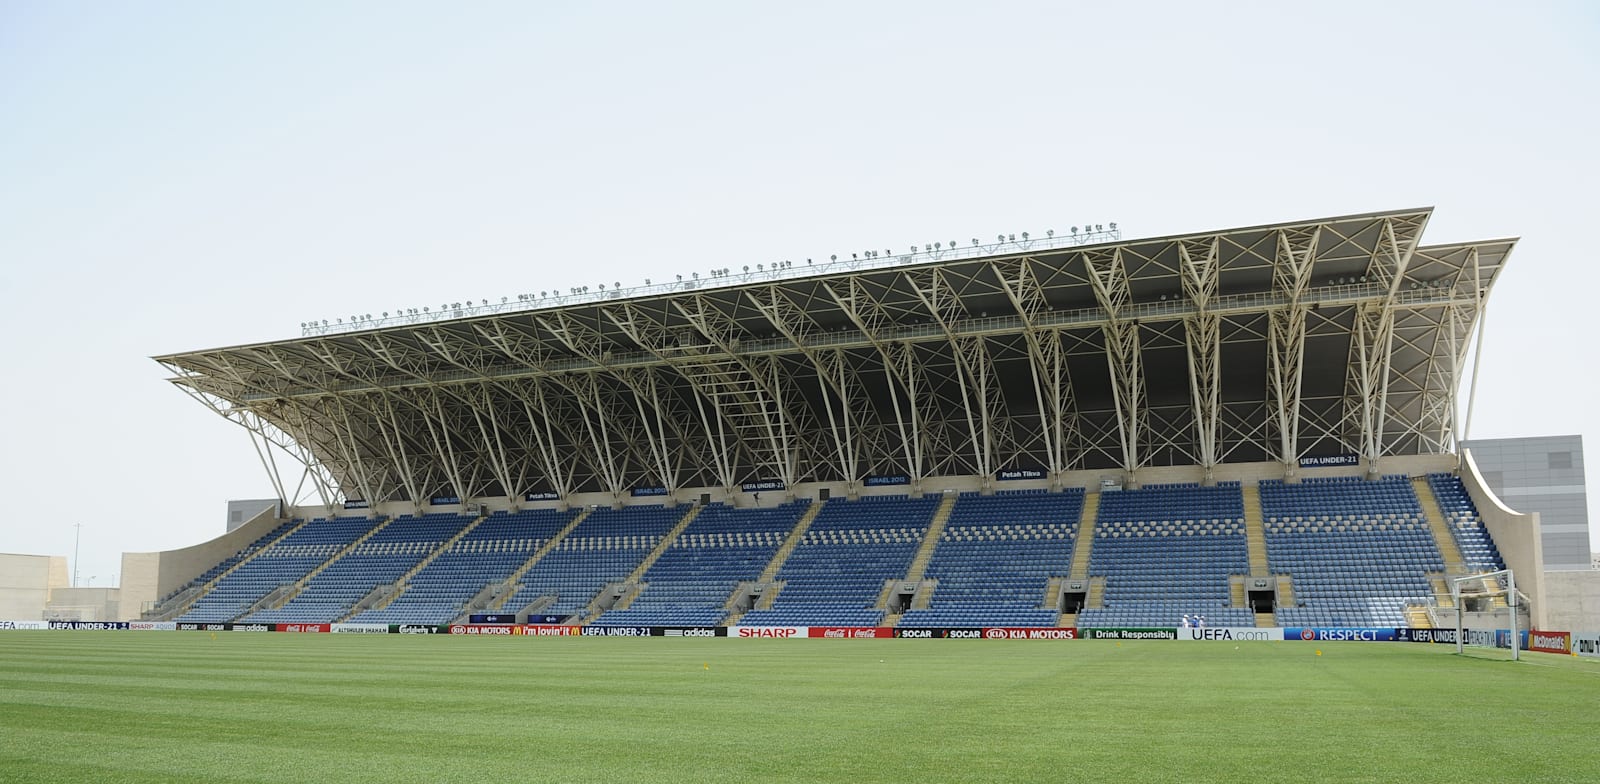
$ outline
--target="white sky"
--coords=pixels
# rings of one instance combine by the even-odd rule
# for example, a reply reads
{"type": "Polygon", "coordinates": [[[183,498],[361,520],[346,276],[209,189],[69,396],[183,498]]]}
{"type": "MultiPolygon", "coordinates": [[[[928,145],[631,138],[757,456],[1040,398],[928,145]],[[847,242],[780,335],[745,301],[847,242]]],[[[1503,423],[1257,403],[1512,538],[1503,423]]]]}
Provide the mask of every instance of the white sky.
{"type": "Polygon", "coordinates": [[[1591,319],[1600,289],[1593,248],[1600,84],[1600,12],[1590,3],[889,3],[526,4],[302,3],[69,4],[7,0],[0,2],[0,392],[6,512],[0,519],[0,551],[70,556],[82,522],[80,584],[110,584],[123,553],[191,546],[223,531],[226,499],[272,495],[247,436],[167,384],[150,355],[298,336],[300,321],[561,288],[934,241],[1117,220],[1128,238],[1408,207],[1437,206],[1426,243],[1522,236],[1493,299],[1473,437],[1580,434],[1600,443],[1591,319]]]}

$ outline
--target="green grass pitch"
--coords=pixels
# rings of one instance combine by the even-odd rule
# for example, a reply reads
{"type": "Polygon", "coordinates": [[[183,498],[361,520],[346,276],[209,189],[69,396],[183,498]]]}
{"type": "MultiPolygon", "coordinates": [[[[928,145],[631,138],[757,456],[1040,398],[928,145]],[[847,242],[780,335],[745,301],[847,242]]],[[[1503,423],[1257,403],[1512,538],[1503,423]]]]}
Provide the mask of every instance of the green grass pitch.
{"type": "Polygon", "coordinates": [[[629,639],[56,631],[0,633],[0,782],[727,782],[1310,782],[1592,781],[1600,772],[1600,662],[1534,654],[1515,664],[1496,650],[1457,655],[1444,645],[1336,643],[1212,643],[1077,641],[629,639]]]}

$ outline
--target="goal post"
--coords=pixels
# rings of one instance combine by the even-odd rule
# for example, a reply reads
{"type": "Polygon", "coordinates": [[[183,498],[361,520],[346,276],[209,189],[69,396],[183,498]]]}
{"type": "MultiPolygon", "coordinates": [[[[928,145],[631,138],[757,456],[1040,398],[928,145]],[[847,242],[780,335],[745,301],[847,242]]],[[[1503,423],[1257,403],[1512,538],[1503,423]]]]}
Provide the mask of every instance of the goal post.
{"type": "Polygon", "coordinates": [[[1458,654],[1464,653],[1465,631],[1464,624],[1465,604],[1462,586],[1467,583],[1476,583],[1486,589],[1492,579],[1496,589],[1470,592],[1474,596],[1486,596],[1505,595],[1509,611],[1511,657],[1514,662],[1520,659],[1520,643],[1517,613],[1517,601],[1518,595],[1512,570],[1505,569],[1450,579],[1450,590],[1456,613],[1456,645],[1458,654]]]}

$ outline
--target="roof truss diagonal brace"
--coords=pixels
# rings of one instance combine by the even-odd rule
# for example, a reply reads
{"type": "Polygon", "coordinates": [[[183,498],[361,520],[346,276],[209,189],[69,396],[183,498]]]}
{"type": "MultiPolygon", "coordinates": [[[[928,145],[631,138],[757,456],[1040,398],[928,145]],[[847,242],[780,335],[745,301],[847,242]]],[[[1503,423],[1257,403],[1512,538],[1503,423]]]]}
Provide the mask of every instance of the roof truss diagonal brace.
{"type": "Polygon", "coordinates": [[[1357,361],[1352,365],[1355,397],[1362,457],[1366,459],[1371,470],[1375,470],[1376,461],[1383,455],[1383,433],[1389,363],[1393,332],[1393,312],[1377,304],[1363,304],[1357,308],[1353,343],[1357,361]]]}
{"type": "MultiPolygon", "coordinates": [[[[925,389],[912,345],[904,342],[883,340],[880,329],[895,322],[881,303],[877,301],[859,278],[850,277],[840,280],[822,282],[822,288],[877,352],[881,359],[900,444],[902,466],[912,481],[913,492],[920,492],[922,479],[928,475],[929,455],[934,446],[927,425],[937,420],[937,403],[925,389]]],[[[858,488],[859,474],[845,477],[854,492],[858,488]]]]}
{"type": "Polygon", "coordinates": [[[567,422],[553,410],[546,395],[545,384],[554,383],[553,377],[545,367],[548,351],[542,342],[507,322],[497,320],[483,324],[478,330],[483,338],[509,358],[536,372],[534,376],[502,381],[493,381],[494,387],[518,402],[526,419],[526,427],[515,427],[512,433],[526,433],[529,459],[549,484],[548,488],[533,488],[530,483],[533,465],[525,465],[506,492],[521,494],[533,489],[554,491],[563,498],[575,491],[575,461],[563,458],[557,435],[563,436],[568,443],[580,442],[562,423],[567,422]]]}
{"type": "Polygon", "coordinates": [[[392,464],[398,467],[400,480],[409,498],[414,500],[420,499],[422,492],[412,458],[407,449],[405,431],[400,424],[398,418],[396,396],[386,391],[377,398],[375,424],[379,432],[392,464]]]}
{"type": "Polygon", "coordinates": [[[982,477],[986,487],[993,481],[995,438],[998,422],[1004,415],[1003,404],[982,336],[957,336],[956,324],[965,319],[966,314],[959,292],[949,282],[945,270],[936,267],[905,270],[904,276],[933,320],[943,332],[953,357],[972,457],[972,471],[982,477]]]}
{"type": "Polygon", "coordinates": [[[1395,303],[1426,218],[1422,217],[1403,220],[1389,217],[1381,219],[1379,240],[1375,245],[1367,273],[1388,289],[1385,299],[1365,302],[1357,306],[1352,341],[1357,361],[1351,364],[1362,457],[1366,459],[1369,474],[1376,476],[1379,471],[1377,462],[1386,452],[1385,434],[1390,371],[1392,363],[1395,314],[1395,303]]]}
{"type": "Polygon", "coordinates": [[[602,309],[603,315],[634,343],[653,355],[668,368],[684,380],[693,391],[694,414],[701,424],[702,438],[689,440],[686,435],[684,443],[704,442],[712,458],[712,470],[719,485],[729,493],[737,483],[738,452],[740,445],[723,408],[717,404],[715,389],[705,385],[703,374],[685,371],[686,366],[701,361],[706,353],[705,346],[699,345],[685,334],[674,337],[666,325],[650,314],[628,302],[602,309]]]}
{"type": "Polygon", "coordinates": [[[670,491],[676,491],[680,474],[670,457],[669,432],[681,443],[686,443],[687,435],[682,431],[678,417],[667,416],[661,405],[668,399],[660,394],[654,373],[647,369],[635,372],[613,366],[603,337],[596,329],[559,310],[548,317],[539,317],[538,322],[572,351],[588,360],[626,388],[631,394],[640,424],[647,434],[642,445],[647,451],[645,462],[654,478],[670,491]]]}
{"type": "MultiPolygon", "coordinates": [[[[258,456],[280,501],[292,507],[310,499],[307,490],[314,492],[321,506],[332,506],[338,493],[337,480],[316,457],[313,451],[292,434],[279,426],[274,420],[248,408],[236,405],[225,399],[205,392],[188,381],[188,372],[169,364],[169,368],[179,375],[173,382],[175,386],[228,421],[245,429],[250,435],[258,456]],[[284,475],[274,451],[284,454],[300,466],[296,487],[291,492],[284,479],[284,475]]],[[[280,415],[283,420],[299,419],[304,416],[294,411],[300,405],[294,401],[286,401],[284,405],[289,409],[280,415]]]]}
{"type": "Polygon", "coordinates": [[[820,386],[829,432],[832,436],[832,455],[840,478],[847,480],[859,475],[862,425],[859,403],[866,398],[859,389],[859,376],[848,368],[845,351],[818,349],[812,345],[812,338],[822,330],[807,313],[783,294],[780,286],[746,291],[746,297],[784,337],[793,343],[812,365],[822,382],[820,386]]]}
{"type": "Polygon", "coordinates": [[[1220,417],[1221,317],[1210,310],[1218,291],[1220,276],[1219,256],[1220,238],[1214,237],[1209,240],[1187,240],[1179,243],[1180,273],[1185,293],[1194,307],[1194,313],[1185,318],[1186,350],[1199,461],[1209,480],[1219,458],[1218,444],[1220,417]]]}
{"type": "Polygon", "coordinates": [[[595,373],[565,375],[558,380],[580,405],[582,424],[588,437],[587,443],[594,454],[593,465],[598,472],[606,490],[619,501],[625,489],[622,470],[611,439],[610,429],[612,425],[611,418],[602,400],[602,393],[595,373]]]}
{"type": "Polygon", "coordinates": [[[747,355],[740,350],[741,329],[703,294],[672,300],[673,307],[717,352],[704,360],[679,364],[678,369],[683,375],[696,377],[699,386],[712,392],[712,401],[731,424],[738,440],[758,450],[754,468],[758,472],[782,478],[787,484],[796,482],[794,433],[803,431],[797,412],[786,407],[782,388],[778,381],[776,364],[771,358],[747,355]]]}
{"type": "Polygon", "coordinates": [[[1279,438],[1277,446],[1278,458],[1291,474],[1298,468],[1302,381],[1304,366],[1306,323],[1309,307],[1302,301],[1310,282],[1313,258],[1320,239],[1320,227],[1279,230],[1277,234],[1277,263],[1274,267],[1273,288],[1287,303],[1268,312],[1268,401],[1279,438]]]}
{"type": "MultiPolygon", "coordinates": [[[[486,413],[492,423],[494,414],[481,385],[442,385],[432,381],[416,360],[416,351],[391,344],[385,336],[376,334],[356,339],[372,354],[401,374],[417,380],[422,386],[391,392],[385,388],[380,391],[389,415],[387,426],[380,421],[391,456],[399,456],[407,497],[420,506],[436,488],[412,466],[421,461],[443,474],[451,492],[444,493],[466,499],[486,494],[488,487],[468,476],[465,467],[467,458],[484,463],[506,488],[510,472],[502,451],[496,448],[500,438],[483,421],[486,413]],[[407,430],[397,417],[397,402],[407,402],[421,420],[428,437],[425,448],[416,457],[406,453],[407,430]],[[446,415],[446,410],[459,414],[464,406],[476,423],[478,435],[458,431],[446,415]],[[469,457],[459,453],[470,444],[479,444],[482,451],[474,450],[469,457]]],[[[482,376],[461,348],[460,341],[437,327],[419,332],[420,345],[434,356],[466,373],[482,376]]]]}
{"type": "Polygon", "coordinates": [[[1147,415],[1138,320],[1131,316],[1132,305],[1131,290],[1121,247],[1108,250],[1087,250],[1082,254],[1096,298],[1105,312],[1106,320],[1102,326],[1119,431],[1123,470],[1131,475],[1143,465],[1141,450],[1144,426],[1147,415]]]}
{"type": "MultiPolygon", "coordinates": [[[[666,408],[658,374],[650,369],[634,371],[625,371],[619,375],[627,386],[635,391],[634,398],[638,411],[640,425],[645,430],[654,475],[672,493],[680,487],[680,470],[672,452],[668,437],[669,423],[672,429],[676,429],[677,419],[665,415],[666,408]]],[[[678,443],[685,443],[680,435],[678,443]]]]}
{"type": "Polygon", "coordinates": [[[1060,473],[1076,466],[1068,446],[1080,444],[1082,439],[1077,426],[1076,398],[1072,391],[1070,376],[1066,366],[1066,356],[1059,335],[1038,327],[1038,318],[1050,309],[1043,288],[1033,266],[1039,262],[1030,257],[996,260],[991,266],[1022,322],[1030,361],[1030,371],[1037,405],[1041,415],[1041,426],[1049,470],[1053,483],[1059,482],[1060,473]]]}
{"type": "MultiPolygon", "coordinates": [[[[545,477],[551,484],[550,489],[564,499],[574,492],[575,461],[563,460],[556,436],[558,418],[552,410],[544,387],[547,382],[540,380],[531,380],[508,389],[522,405],[526,417],[534,454],[542,469],[545,477]]],[[[538,488],[527,487],[524,491],[538,488]]]]}

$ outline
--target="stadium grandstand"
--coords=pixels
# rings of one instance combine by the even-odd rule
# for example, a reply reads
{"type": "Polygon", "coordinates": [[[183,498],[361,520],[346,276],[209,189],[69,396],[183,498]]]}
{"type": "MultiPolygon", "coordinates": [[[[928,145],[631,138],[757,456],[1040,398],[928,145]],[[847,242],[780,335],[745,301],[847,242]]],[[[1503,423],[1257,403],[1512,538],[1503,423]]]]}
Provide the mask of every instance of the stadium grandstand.
{"type": "Polygon", "coordinates": [[[1196,616],[1215,626],[1427,626],[1450,611],[1447,580],[1513,566],[1537,620],[1547,613],[1531,520],[1496,501],[1457,442],[1468,397],[1461,383],[1485,303],[1515,243],[1512,239],[1425,245],[1426,208],[1124,241],[1112,226],[863,254],[822,264],[782,263],[635,289],[521,295],[514,300],[303,324],[299,339],[159,356],[176,387],[252,435],[281,504],[221,539],[150,560],[148,619],[202,621],[452,623],[479,614],[602,626],[1174,626],[1196,616]]]}

